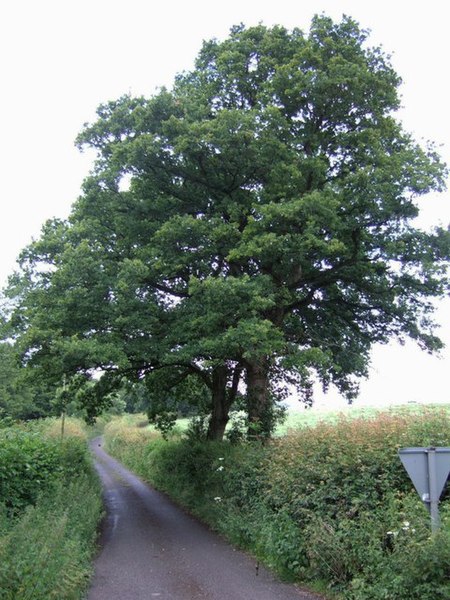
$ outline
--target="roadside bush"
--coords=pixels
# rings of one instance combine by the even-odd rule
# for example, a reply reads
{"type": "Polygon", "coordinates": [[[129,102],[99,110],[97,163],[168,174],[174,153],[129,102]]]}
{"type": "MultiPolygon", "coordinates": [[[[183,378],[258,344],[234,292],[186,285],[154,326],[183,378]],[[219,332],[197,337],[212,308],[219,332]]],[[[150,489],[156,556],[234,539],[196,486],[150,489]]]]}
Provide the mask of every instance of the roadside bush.
{"type": "Polygon", "coordinates": [[[42,431],[51,431],[52,423],[41,423],[28,429],[16,427],[0,430],[0,598],[7,600],[78,600],[86,587],[91,570],[90,561],[93,553],[98,524],[101,514],[101,501],[100,486],[92,467],[85,440],[81,436],[60,438],[43,435],[42,431]]]}
{"type": "Polygon", "coordinates": [[[12,515],[23,510],[27,506],[35,503],[39,495],[47,490],[53,482],[61,478],[75,477],[90,469],[90,461],[86,449],[86,444],[84,440],[76,437],[65,437],[63,441],[55,437],[45,437],[37,431],[29,431],[16,427],[0,430],[0,500],[12,515]]]}
{"type": "Polygon", "coordinates": [[[36,502],[39,493],[47,489],[51,482],[63,473],[62,454],[58,445],[54,440],[45,439],[41,435],[24,431],[17,428],[0,429],[0,502],[3,502],[10,513],[18,513],[27,506],[36,502]]]}

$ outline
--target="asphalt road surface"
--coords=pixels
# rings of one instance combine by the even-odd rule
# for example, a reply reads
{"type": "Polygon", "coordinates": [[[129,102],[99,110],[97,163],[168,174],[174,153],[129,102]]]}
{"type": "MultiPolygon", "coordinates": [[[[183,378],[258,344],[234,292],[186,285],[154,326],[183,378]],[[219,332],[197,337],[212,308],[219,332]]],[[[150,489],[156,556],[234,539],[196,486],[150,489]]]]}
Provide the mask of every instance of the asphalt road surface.
{"type": "Polygon", "coordinates": [[[109,456],[102,448],[101,439],[95,439],[91,445],[96,461],[96,467],[102,481],[107,515],[105,520],[101,538],[101,549],[95,563],[95,573],[86,600],[319,600],[319,596],[301,590],[295,586],[281,583],[267,570],[257,566],[255,559],[235,549],[220,537],[179,508],[164,495],[154,490],[109,456]]]}

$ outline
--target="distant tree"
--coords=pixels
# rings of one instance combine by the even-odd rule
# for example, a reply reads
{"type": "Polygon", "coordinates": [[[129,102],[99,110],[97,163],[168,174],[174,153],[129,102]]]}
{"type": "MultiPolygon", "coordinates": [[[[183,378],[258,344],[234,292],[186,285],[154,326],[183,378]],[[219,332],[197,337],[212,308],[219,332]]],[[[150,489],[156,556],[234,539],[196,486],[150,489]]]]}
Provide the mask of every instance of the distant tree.
{"type": "Polygon", "coordinates": [[[0,419],[6,417],[13,419],[22,419],[27,420],[47,416],[52,413],[52,396],[48,389],[42,386],[37,385],[28,379],[27,375],[18,363],[16,354],[13,347],[7,343],[0,343],[0,419]]]}
{"type": "MultiPolygon", "coordinates": [[[[210,438],[220,438],[244,378],[250,432],[258,436],[269,435],[283,383],[295,385],[305,401],[310,401],[314,374],[326,387],[333,382],[349,400],[357,394],[357,380],[367,375],[371,345],[410,336],[429,352],[441,348],[441,341],[433,334],[433,300],[450,289],[446,270],[450,254],[450,233],[440,228],[428,234],[414,227],[417,197],[444,187],[446,170],[432,146],[421,149],[393,116],[399,106],[398,89],[400,81],[382,51],[367,46],[367,36],[350,17],[337,24],[325,16],[314,17],[309,34],[279,28],[234,26],[227,40],[205,42],[192,72],[178,76],[171,91],[163,89],[151,99],[123,97],[98,108],[98,121],[85,127],[77,143],[97,149],[98,160],[67,223],[49,222],[40,239],[23,252],[19,294],[13,294],[17,306],[10,319],[26,363],[56,380],[64,373],[89,375],[96,368],[108,373],[102,387],[126,377],[152,384],[161,372],[173,389],[193,375],[209,390],[210,438]]],[[[90,396],[91,411],[98,410],[101,398],[90,396]]]]}
{"type": "Polygon", "coordinates": [[[145,385],[138,383],[131,383],[125,382],[123,386],[116,391],[116,393],[119,398],[125,405],[124,412],[132,414],[146,412],[148,407],[147,391],[145,385]]]}

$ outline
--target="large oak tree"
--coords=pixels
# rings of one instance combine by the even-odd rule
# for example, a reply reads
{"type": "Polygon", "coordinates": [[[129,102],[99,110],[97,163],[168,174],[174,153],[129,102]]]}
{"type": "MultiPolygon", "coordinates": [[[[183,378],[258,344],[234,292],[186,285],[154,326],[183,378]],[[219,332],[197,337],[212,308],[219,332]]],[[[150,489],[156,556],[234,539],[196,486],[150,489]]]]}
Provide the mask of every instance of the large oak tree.
{"type": "MultiPolygon", "coordinates": [[[[209,437],[220,438],[243,380],[250,428],[258,436],[270,432],[273,405],[283,381],[295,385],[306,400],[310,400],[313,374],[325,385],[332,383],[350,399],[356,394],[358,378],[366,376],[372,344],[409,336],[430,352],[442,346],[433,332],[433,299],[448,292],[449,231],[424,232],[414,227],[418,196],[444,188],[445,168],[432,147],[420,148],[395,118],[400,80],[382,52],[367,45],[367,35],[350,17],[337,24],[323,16],[314,18],[309,33],[277,27],[234,27],[225,41],[205,41],[192,71],[178,76],[171,91],[164,89],[149,99],[124,97],[99,107],[97,122],[85,126],[77,143],[95,148],[99,156],[67,223],[48,222],[41,237],[22,256],[23,277],[10,291],[17,305],[10,319],[27,365],[58,381],[62,373],[89,375],[95,367],[109,373],[111,382],[124,375],[169,388],[195,376],[211,393],[209,437]]],[[[99,400],[91,396],[92,412],[99,400]]]]}

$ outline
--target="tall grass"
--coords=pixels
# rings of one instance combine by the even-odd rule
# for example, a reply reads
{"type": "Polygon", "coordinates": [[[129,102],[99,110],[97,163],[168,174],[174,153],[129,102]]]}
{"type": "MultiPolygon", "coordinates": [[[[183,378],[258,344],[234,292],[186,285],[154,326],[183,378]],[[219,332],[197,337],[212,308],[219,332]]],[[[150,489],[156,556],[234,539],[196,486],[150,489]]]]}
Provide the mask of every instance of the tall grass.
{"type": "Polygon", "coordinates": [[[64,427],[62,430],[62,422],[60,417],[50,417],[43,419],[34,420],[23,424],[22,427],[24,430],[39,433],[46,438],[57,439],[63,437],[67,439],[74,438],[86,441],[88,436],[88,428],[80,419],[66,416],[64,420],[64,427]]]}
{"type": "Polygon", "coordinates": [[[442,528],[438,535],[430,536],[429,516],[398,459],[398,448],[405,446],[450,446],[450,422],[446,410],[428,409],[418,413],[407,411],[381,413],[372,417],[354,418],[340,417],[335,423],[323,422],[277,439],[267,446],[193,443],[186,440],[165,442],[154,435],[148,436],[119,428],[106,430],[106,437],[111,451],[132,468],[238,544],[249,549],[285,577],[331,591],[348,600],[449,600],[450,594],[450,500],[446,495],[441,502],[442,528]]]}

